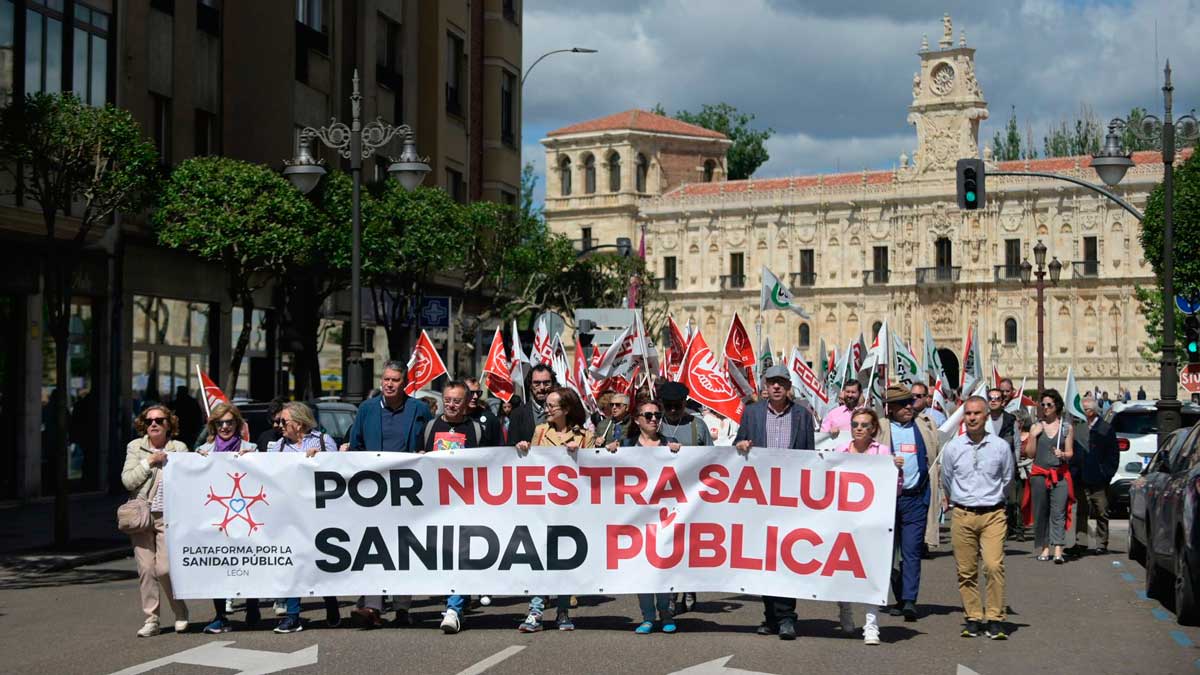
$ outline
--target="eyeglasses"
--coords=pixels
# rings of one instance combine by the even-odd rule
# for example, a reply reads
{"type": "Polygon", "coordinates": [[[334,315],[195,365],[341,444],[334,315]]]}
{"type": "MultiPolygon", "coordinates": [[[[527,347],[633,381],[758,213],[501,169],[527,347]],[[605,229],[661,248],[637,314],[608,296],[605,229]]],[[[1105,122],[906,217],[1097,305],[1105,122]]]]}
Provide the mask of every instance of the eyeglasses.
{"type": "Polygon", "coordinates": [[[464,399],[458,398],[444,398],[443,403],[446,405],[460,405],[464,403],[464,399]]]}
{"type": "Polygon", "coordinates": [[[851,428],[870,428],[874,425],[871,423],[855,422],[851,421],[851,428]]]}
{"type": "Polygon", "coordinates": [[[543,409],[547,411],[554,410],[562,410],[563,406],[555,404],[546,404],[543,409]]]}
{"type": "Polygon", "coordinates": [[[641,417],[649,421],[653,421],[661,419],[663,417],[662,413],[654,412],[641,413],[641,417]]]}
{"type": "Polygon", "coordinates": [[[223,427],[235,427],[238,421],[231,419],[229,420],[218,420],[215,425],[220,428],[223,427]]]}
{"type": "Polygon", "coordinates": [[[551,380],[539,381],[535,380],[531,382],[531,386],[536,387],[543,388],[547,388],[552,386],[553,384],[551,380]]]}
{"type": "Polygon", "coordinates": [[[1041,408],[1054,408],[1056,407],[1054,403],[1052,402],[1045,402],[1041,403],[1041,408]]]}
{"type": "Polygon", "coordinates": [[[469,390],[467,396],[469,398],[477,398],[481,396],[481,390],[469,390]]]}
{"type": "Polygon", "coordinates": [[[912,399],[907,399],[902,401],[896,401],[888,402],[887,405],[897,408],[903,408],[910,407],[914,404],[912,399]]]}
{"type": "Polygon", "coordinates": [[[1001,401],[1004,399],[1000,396],[989,396],[987,401],[1001,401]]]}
{"type": "Polygon", "coordinates": [[[621,402],[614,402],[610,404],[610,407],[626,407],[630,404],[622,402],[621,402]]]}
{"type": "Polygon", "coordinates": [[[281,418],[273,418],[272,421],[272,426],[280,426],[284,424],[284,420],[281,418]]]}
{"type": "Polygon", "coordinates": [[[156,417],[152,418],[146,418],[146,422],[147,426],[164,425],[166,424],[167,418],[163,417],[156,417]]]}

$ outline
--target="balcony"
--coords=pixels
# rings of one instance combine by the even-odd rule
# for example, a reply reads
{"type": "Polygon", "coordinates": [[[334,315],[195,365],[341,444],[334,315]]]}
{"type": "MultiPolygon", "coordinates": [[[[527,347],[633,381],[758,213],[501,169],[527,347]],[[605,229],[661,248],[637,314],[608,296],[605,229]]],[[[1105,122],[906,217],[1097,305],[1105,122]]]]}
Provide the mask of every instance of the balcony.
{"type": "Polygon", "coordinates": [[[1007,264],[1003,265],[994,265],[994,279],[996,283],[1009,282],[1021,282],[1021,268],[1020,264],[1014,264],[1010,265],[1007,264]]]}
{"type": "Polygon", "coordinates": [[[745,288],[746,276],[743,274],[732,274],[728,275],[720,275],[720,286],[721,290],[735,290],[745,288]]]}
{"type": "Polygon", "coordinates": [[[797,286],[815,286],[816,278],[815,272],[811,271],[803,272],[791,273],[790,276],[790,285],[794,287],[797,286]]]}
{"type": "Polygon", "coordinates": [[[961,266],[954,266],[952,267],[926,267],[916,268],[916,282],[918,285],[927,284],[939,284],[956,283],[960,280],[961,270],[961,266]]]}
{"type": "Polygon", "coordinates": [[[1099,272],[1100,264],[1098,260],[1086,260],[1082,261],[1072,261],[1073,277],[1077,279],[1094,279],[1099,277],[1099,272]]]}
{"type": "Polygon", "coordinates": [[[653,280],[659,290],[664,291],[673,291],[677,290],[678,284],[678,277],[664,277],[662,278],[655,278],[653,280]]]}
{"type": "Polygon", "coordinates": [[[890,271],[887,269],[872,269],[863,271],[864,285],[884,285],[888,283],[890,278],[890,271]]]}

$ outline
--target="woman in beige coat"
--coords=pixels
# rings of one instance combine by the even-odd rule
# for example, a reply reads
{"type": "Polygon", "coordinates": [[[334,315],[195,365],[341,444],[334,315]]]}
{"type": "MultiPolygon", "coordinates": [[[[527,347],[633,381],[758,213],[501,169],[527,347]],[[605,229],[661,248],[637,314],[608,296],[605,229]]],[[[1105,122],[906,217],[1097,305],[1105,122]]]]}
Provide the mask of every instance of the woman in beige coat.
{"type": "Polygon", "coordinates": [[[186,603],[174,598],[170,582],[163,514],[163,500],[162,469],[168,461],[168,453],[187,452],[187,446],[172,438],[178,434],[178,419],[169,409],[159,404],[144,409],[135,421],[135,430],[142,436],[128,443],[126,458],[122,472],[122,483],[132,497],[139,496],[150,502],[153,527],[151,531],[131,535],[138,572],[141,603],[146,617],[144,625],[137,632],[137,637],[152,637],[160,632],[160,599],[164,594],[170,604],[175,618],[174,628],[177,633],[187,631],[189,618],[186,603]]]}

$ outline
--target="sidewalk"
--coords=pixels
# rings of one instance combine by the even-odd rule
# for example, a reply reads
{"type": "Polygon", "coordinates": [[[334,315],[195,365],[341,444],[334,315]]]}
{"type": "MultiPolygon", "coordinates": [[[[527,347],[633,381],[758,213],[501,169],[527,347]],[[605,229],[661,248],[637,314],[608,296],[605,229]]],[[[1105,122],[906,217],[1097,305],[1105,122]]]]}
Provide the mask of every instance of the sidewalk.
{"type": "Polygon", "coordinates": [[[129,556],[132,550],[129,538],[116,529],[116,508],[127,499],[124,495],[91,494],[72,497],[69,501],[71,541],[66,549],[60,550],[53,549],[53,530],[54,507],[53,499],[40,499],[36,501],[0,506],[0,568],[53,571],[129,556]]]}

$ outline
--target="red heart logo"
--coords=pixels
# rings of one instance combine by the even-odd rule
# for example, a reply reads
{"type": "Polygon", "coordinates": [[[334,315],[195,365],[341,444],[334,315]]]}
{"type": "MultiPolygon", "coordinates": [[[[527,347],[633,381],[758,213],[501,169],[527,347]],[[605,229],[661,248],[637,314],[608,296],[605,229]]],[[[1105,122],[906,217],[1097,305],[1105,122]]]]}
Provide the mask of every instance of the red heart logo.
{"type": "Polygon", "coordinates": [[[677,513],[673,511],[668,511],[667,507],[661,507],[659,513],[660,523],[660,527],[665,529],[667,527],[672,523],[677,513]]]}

